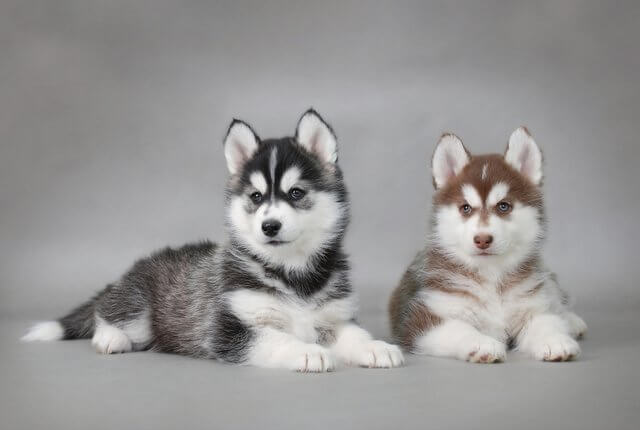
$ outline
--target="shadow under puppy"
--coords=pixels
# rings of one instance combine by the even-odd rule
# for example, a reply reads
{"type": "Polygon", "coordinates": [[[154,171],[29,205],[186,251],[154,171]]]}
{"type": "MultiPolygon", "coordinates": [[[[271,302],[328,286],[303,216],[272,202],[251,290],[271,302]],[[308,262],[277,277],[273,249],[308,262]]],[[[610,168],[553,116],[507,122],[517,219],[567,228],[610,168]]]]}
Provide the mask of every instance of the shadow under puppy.
{"type": "Polygon", "coordinates": [[[522,126],[511,135],[505,155],[489,155],[471,156],[457,136],[448,133],[441,137],[432,160],[433,179],[436,190],[433,200],[432,235],[427,247],[417,255],[391,297],[390,312],[393,335],[407,348],[416,353],[487,363],[504,361],[508,345],[525,352],[539,360],[554,361],[571,360],[579,354],[580,348],[576,340],[587,330],[584,321],[568,309],[568,297],[557,285],[555,276],[544,267],[539,248],[546,232],[542,190],[542,153],[528,131],[522,126]]]}
{"type": "Polygon", "coordinates": [[[315,111],[309,110],[300,118],[294,137],[261,140],[245,122],[233,120],[224,142],[224,151],[230,175],[226,192],[226,222],[230,240],[222,246],[209,242],[186,245],[179,249],[165,249],[137,262],[119,281],[108,286],[95,297],[57,321],[38,324],[23,338],[27,341],[90,338],[97,351],[103,353],[117,353],[149,349],[271,368],[284,368],[306,372],[330,371],[339,363],[369,367],[394,367],[404,363],[399,347],[375,340],[355,323],[356,303],[349,278],[349,265],[341,244],[349,219],[349,202],[341,171],[337,164],[337,142],[332,130],[315,111]]]}

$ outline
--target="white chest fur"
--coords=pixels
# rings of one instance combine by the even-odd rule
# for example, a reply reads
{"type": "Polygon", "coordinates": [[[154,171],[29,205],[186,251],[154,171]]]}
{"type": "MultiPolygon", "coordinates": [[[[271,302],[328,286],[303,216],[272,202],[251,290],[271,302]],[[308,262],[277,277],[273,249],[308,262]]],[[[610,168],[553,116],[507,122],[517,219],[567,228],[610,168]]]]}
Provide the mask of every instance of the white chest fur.
{"type": "Polygon", "coordinates": [[[318,330],[330,330],[342,323],[349,321],[355,316],[356,306],[354,298],[350,296],[346,298],[330,301],[320,305],[291,296],[277,296],[264,292],[242,289],[228,294],[227,299],[233,313],[246,324],[254,327],[269,326],[278,328],[295,336],[304,342],[315,343],[318,339],[318,330]]]}
{"type": "Polygon", "coordinates": [[[446,319],[457,319],[469,323],[485,334],[504,341],[518,332],[527,318],[532,314],[546,311],[561,306],[556,285],[544,273],[534,275],[504,289],[498,282],[487,282],[479,283],[466,277],[454,275],[449,278],[450,289],[445,291],[437,289],[426,289],[421,294],[422,301],[436,314],[446,319]]]}

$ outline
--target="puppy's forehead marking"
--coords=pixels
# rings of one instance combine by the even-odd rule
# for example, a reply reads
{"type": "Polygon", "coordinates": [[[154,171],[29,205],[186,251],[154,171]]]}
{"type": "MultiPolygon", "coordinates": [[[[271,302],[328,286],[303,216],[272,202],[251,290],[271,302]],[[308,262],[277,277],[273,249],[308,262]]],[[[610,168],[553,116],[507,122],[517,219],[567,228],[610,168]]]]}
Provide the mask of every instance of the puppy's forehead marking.
{"type": "Polygon", "coordinates": [[[255,187],[260,193],[265,194],[267,190],[268,186],[267,182],[264,176],[261,172],[256,171],[256,172],[251,173],[249,179],[253,187],[255,187]]]}
{"type": "Polygon", "coordinates": [[[270,155],[269,164],[269,169],[271,181],[271,190],[272,198],[275,191],[275,174],[277,163],[277,147],[274,147],[270,155]]]}
{"type": "Polygon", "coordinates": [[[474,186],[470,184],[464,184],[462,187],[462,192],[463,196],[469,205],[473,207],[477,208],[482,206],[482,200],[478,192],[474,186]]]}
{"type": "Polygon", "coordinates": [[[509,190],[509,186],[503,182],[498,182],[492,187],[487,197],[487,206],[493,206],[495,205],[507,196],[509,190]]]}
{"type": "Polygon", "coordinates": [[[300,179],[301,173],[298,167],[294,166],[285,171],[285,172],[282,176],[280,182],[280,187],[282,191],[286,192],[297,183],[298,180],[300,179]]]}
{"type": "Polygon", "coordinates": [[[487,175],[488,164],[486,162],[483,166],[481,175],[481,179],[484,181],[485,179],[486,181],[487,175]]]}

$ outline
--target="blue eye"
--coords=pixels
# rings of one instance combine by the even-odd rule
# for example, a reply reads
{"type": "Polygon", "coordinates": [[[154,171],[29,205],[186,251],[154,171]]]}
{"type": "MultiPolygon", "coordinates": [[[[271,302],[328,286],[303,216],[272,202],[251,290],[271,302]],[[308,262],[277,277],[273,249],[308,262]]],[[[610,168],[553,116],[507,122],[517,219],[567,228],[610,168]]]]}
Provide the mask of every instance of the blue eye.
{"type": "Polygon", "coordinates": [[[499,202],[497,206],[499,212],[504,213],[505,213],[509,212],[512,208],[511,204],[507,203],[509,202],[501,201],[503,202],[499,202]]]}
{"type": "Polygon", "coordinates": [[[263,198],[262,194],[259,192],[254,192],[249,196],[252,201],[254,204],[258,204],[262,202],[262,198],[263,198]]]}
{"type": "Polygon", "coordinates": [[[460,208],[460,212],[463,214],[467,215],[471,213],[472,209],[472,208],[469,204],[465,203],[460,208]]]}
{"type": "Polygon", "coordinates": [[[306,192],[298,188],[292,188],[289,192],[289,198],[292,200],[298,200],[302,199],[305,196],[306,192]]]}

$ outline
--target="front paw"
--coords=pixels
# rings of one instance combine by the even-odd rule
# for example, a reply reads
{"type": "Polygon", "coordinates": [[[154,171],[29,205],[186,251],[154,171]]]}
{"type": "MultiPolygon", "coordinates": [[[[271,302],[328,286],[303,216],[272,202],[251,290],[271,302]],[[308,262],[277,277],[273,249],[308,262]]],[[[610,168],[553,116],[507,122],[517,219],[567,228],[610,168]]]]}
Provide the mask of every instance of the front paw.
{"type": "Polygon", "coordinates": [[[503,343],[489,336],[483,336],[471,341],[465,350],[462,358],[470,362],[477,363],[497,363],[505,361],[506,357],[506,345],[503,343]]]}
{"type": "Polygon", "coordinates": [[[571,337],[564,334],[556,334],[542,338],[534,343],[531,347],[531,351],[534,357],[539,360],[556,362],[563,361],[570,361],[577,357],[581,351],[579,344],[571,337]]]}
{"type": "Polygon", "coordinates": [[[93,345],[97,352],[104,354],[126,353],[132,350],[132,343],[128,336],[121,330],[113,326],[107,324],[97,327],[90,343],[93,345]]]}
{"type": "Polygon", "coordinates": [[[354,346],[347,360],[348,364],[370,368],[390,368],[402,366],[404,362],[404,357],[399,347],[379,340],[373,340],[354,346]]]}
{"type": "Polygon", "coordinates": [[[327,348],[314,344],[306,344],[294,353],[292,362],[291,363],[291,369],[300,372],[310,372],[315,373],[332,371],[335,367],[335,363],[331,353],[327,348]]]}

